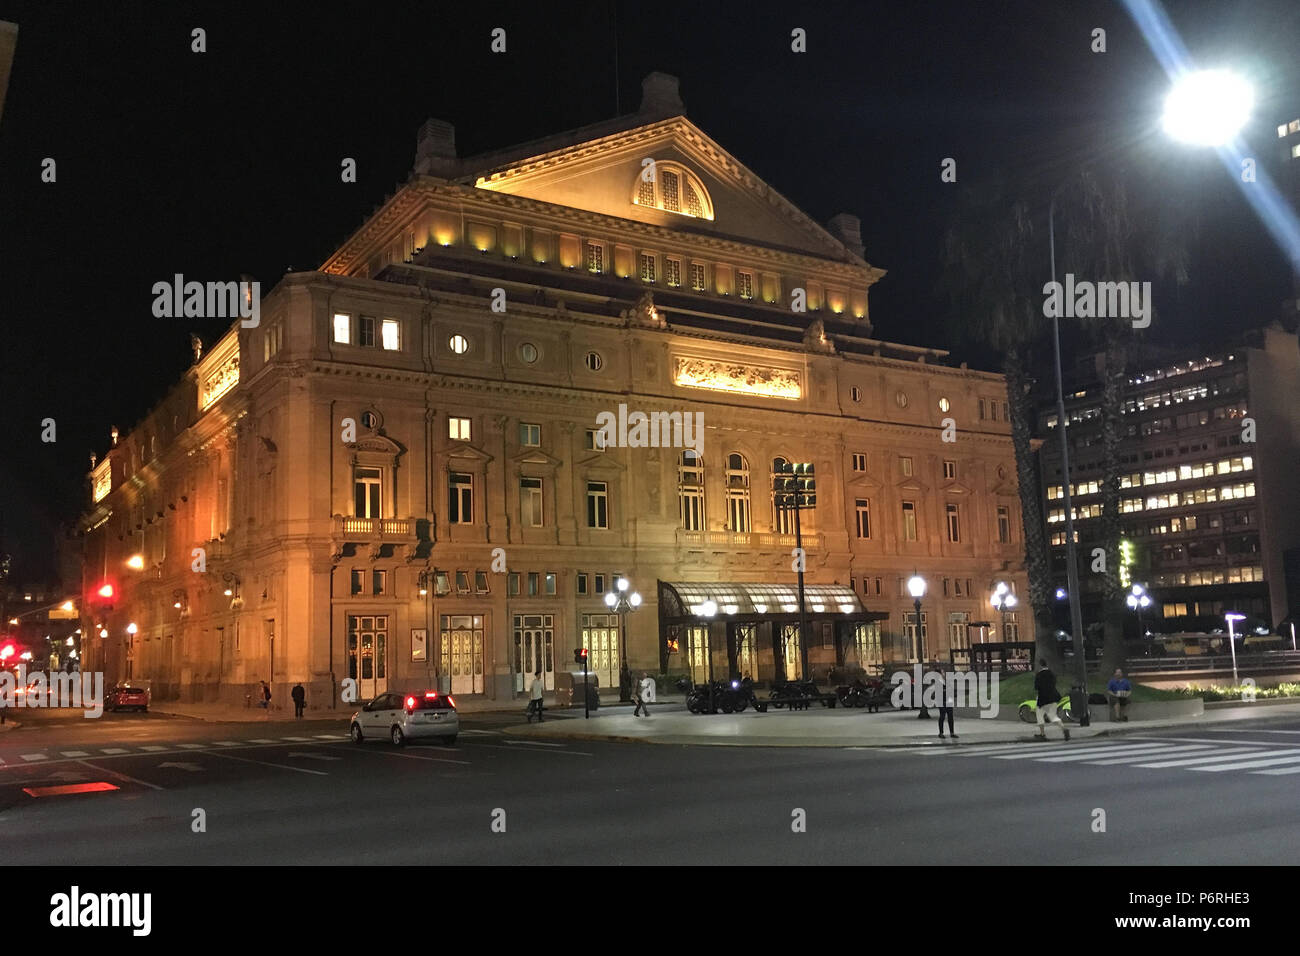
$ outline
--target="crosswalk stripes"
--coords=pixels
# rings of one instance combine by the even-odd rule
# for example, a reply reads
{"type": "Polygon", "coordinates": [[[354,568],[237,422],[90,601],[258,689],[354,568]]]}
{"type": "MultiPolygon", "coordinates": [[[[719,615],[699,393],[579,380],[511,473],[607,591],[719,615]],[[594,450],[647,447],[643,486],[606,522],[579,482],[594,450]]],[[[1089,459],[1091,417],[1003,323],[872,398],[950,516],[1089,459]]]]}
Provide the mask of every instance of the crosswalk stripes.
{"type": "Polygon", "coordinates": [[[969,747],[926,748],[918,753],[944,757],[986,758],[990,760],[1025,760],[1049,764],[1077,764],[1089,766],[1130,766],[1147,769],[1172,769],[1211,773],[1236,772],[1278,776],[1300,773],[1300,746],[1278,746],[1279,741],[1248,741],[1239,739],[1126,737],[1121,739],[1095,739],[1074,743],[1060,742],[1054,745],[1030,743],[984,745],[969,747]]]}

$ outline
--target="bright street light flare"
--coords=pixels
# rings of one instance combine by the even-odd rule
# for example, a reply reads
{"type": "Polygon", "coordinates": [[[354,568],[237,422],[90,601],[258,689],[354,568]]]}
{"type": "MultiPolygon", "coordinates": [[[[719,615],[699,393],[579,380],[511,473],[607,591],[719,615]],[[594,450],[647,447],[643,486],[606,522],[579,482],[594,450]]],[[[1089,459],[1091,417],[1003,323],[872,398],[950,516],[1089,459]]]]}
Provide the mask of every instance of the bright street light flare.
{"type": "Polygon", "coordinates": [[[1232,140],[1249,119],[1254,105],[1254,91],[1246,81],[1230,71],[1216,69],[1191,72],[1178,79],[1166,99],[1162,124],[1166,133],[1175,139],[1194,145],[1221,146],[1232,140]]]}

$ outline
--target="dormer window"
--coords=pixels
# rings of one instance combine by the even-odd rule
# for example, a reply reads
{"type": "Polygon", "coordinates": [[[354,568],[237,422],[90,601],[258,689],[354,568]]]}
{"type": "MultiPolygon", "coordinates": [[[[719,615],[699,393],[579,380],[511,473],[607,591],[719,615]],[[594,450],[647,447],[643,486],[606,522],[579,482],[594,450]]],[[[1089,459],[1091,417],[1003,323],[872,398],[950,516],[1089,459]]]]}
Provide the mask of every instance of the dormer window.
{"type": "Polygon", "coordinates": [[[638,173],[637,182],[633,191],[633,204],[650,207],[677,214],[710,220],[714,219],[713,207],[707,191],[698,177],[680,164],[664,160],[656,160],[653,164],[643,167],[638,173]]]}

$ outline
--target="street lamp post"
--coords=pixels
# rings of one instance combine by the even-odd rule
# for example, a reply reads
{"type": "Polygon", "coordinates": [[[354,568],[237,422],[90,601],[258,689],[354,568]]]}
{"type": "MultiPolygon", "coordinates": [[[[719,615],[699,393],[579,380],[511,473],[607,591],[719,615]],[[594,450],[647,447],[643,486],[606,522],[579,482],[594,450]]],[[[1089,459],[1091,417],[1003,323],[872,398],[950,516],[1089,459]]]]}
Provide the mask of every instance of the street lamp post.
{"type": "Polygon", "coordinates": [[[620,702],[629,702],[631,698],[631,676],[627,665],[626,646],[628,636],[626,622],[626,616],[629,611],[635,611],[641,604],[641,596],[635,591],[629,592],[629,581],[625,578],[619,577],[616,582],[616,591],[606,592],[604,599],[607,606],[618,613],[620,617],[619,641],[620,651],[620,702]]]}
{"type": "Polygon", "coordinates": [[[711,636],[712,617],[717,613],[717,603],[711,599],[707,599],[699,607],[699,615],[705,618],[706,622],[705,628],[707,669],[707,679],[709,690],[709,713],[716,714],[715,688],[713,670],[713,658],[711,636]]]}
{"type": "Polygon", "coordinates": [[[1228,612],[1225,616],[1229,629],[1230,647],[1233,669],[1233,681],[1234,687],[1239,685],[1237,665],[1235,654],[1235,642],[1234,623],[1245,619],[1245,615],[1235,612],[1228,612]]]}
{"type": "Polygon", "coordinates": [[[801,679],[808,680],[808,649],[804,575],[805,562],[801,534],[800,510],[816,508],[816,481],[813,463],[782,462],[773,478],[774,503],[777,508],[794,510],[797,560],[796,566],[798,591],[800,653],[801,679]]]}
{"type": "Polygon", "coordinates": [[[1016,597],[1005,582],[998,582],[990,604],[1001,613],[1002,634],[1002,644],[1007,644],[1007,613],[1017,605],[1018,601],[1016,597]]]}
{"type": "Polygon", "coordinates": [[[1144,640],[1146,636],[1143,624],[1142,610],[1151,605],[1152,601],[1142,585],[1134,584],[1131,589],[1131,593],[1126,598],[1127,605],[1136,611],[1139,631],[1139,638],[1144,640]]]}
{"type": "MultiPolygon", "coordinates": [[[[922,629],[921,617],[922,599],[926,591],[926,581],[918,574],[914,574],[907,582],[908,591],[914,600],[916,645],[918,658],[923,670],[925,661],[924,637],[922,629]]],[[[929,714],[925,704],[923,690],[920,695],[918,719],[929,719],[929,714]]],[[[914,693],[918,690],[914,687],[914,693]]]]}

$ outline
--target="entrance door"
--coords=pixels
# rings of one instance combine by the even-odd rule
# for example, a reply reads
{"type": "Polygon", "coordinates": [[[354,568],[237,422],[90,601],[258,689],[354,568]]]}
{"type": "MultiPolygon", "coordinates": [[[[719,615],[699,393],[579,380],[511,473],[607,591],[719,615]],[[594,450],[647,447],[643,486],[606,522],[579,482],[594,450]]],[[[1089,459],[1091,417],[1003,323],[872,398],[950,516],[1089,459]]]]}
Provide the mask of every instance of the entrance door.
{"type": "Polygon", "coordinates": [[[441,638],[443,673],[450,676],[450,690],[452,694],[484,694],[483,615],[441,615],[441,638]]]}
{"type": "Polygon", "coordinates": [[[348,676],[357,682],[357,692],[360,700],[370,700],[387,689],[387,673],[386,662],[388,627],[388,616],[348,615],[348,676]]]}
{"type": "Polygon", "coordinates": [[[687,664],[692,682],[696,684],[707,682],[709,670],[708,659],[709,650],[708,641],[708,628],[701,626],[688,626],[685,630],[687,657],[687,664]]]}
{"type": "Polygon", "coordinates": [[[757,628],[756,624],[737,624],[735,635],[737,654],[737,666],[741,677],[748,677],[754,680],[758,680],[757,628]]]}
{"type": "Polygon", "coordinates": [[[594,613],[582,615],[582,646],[588,648],[588,671],[599,676],[599,687],[619,687],[620,653],[619,615],[594,613]]]}
{"type": "Polygon", "coordinates": [[[554,614],[539,615],[514,615],[514,672],[516,693],[531,691],[534,674],[540,669],[546,690],[555,690],[554,652],[554,614]]]}
{"type": "Polygon", "coordinates": [[[787,624],[781,626],[781,638],[783,642],[783,656],[786,680],[798,680],[801,661],[801,654],[799,628],[798,624],[787,624]]]}

